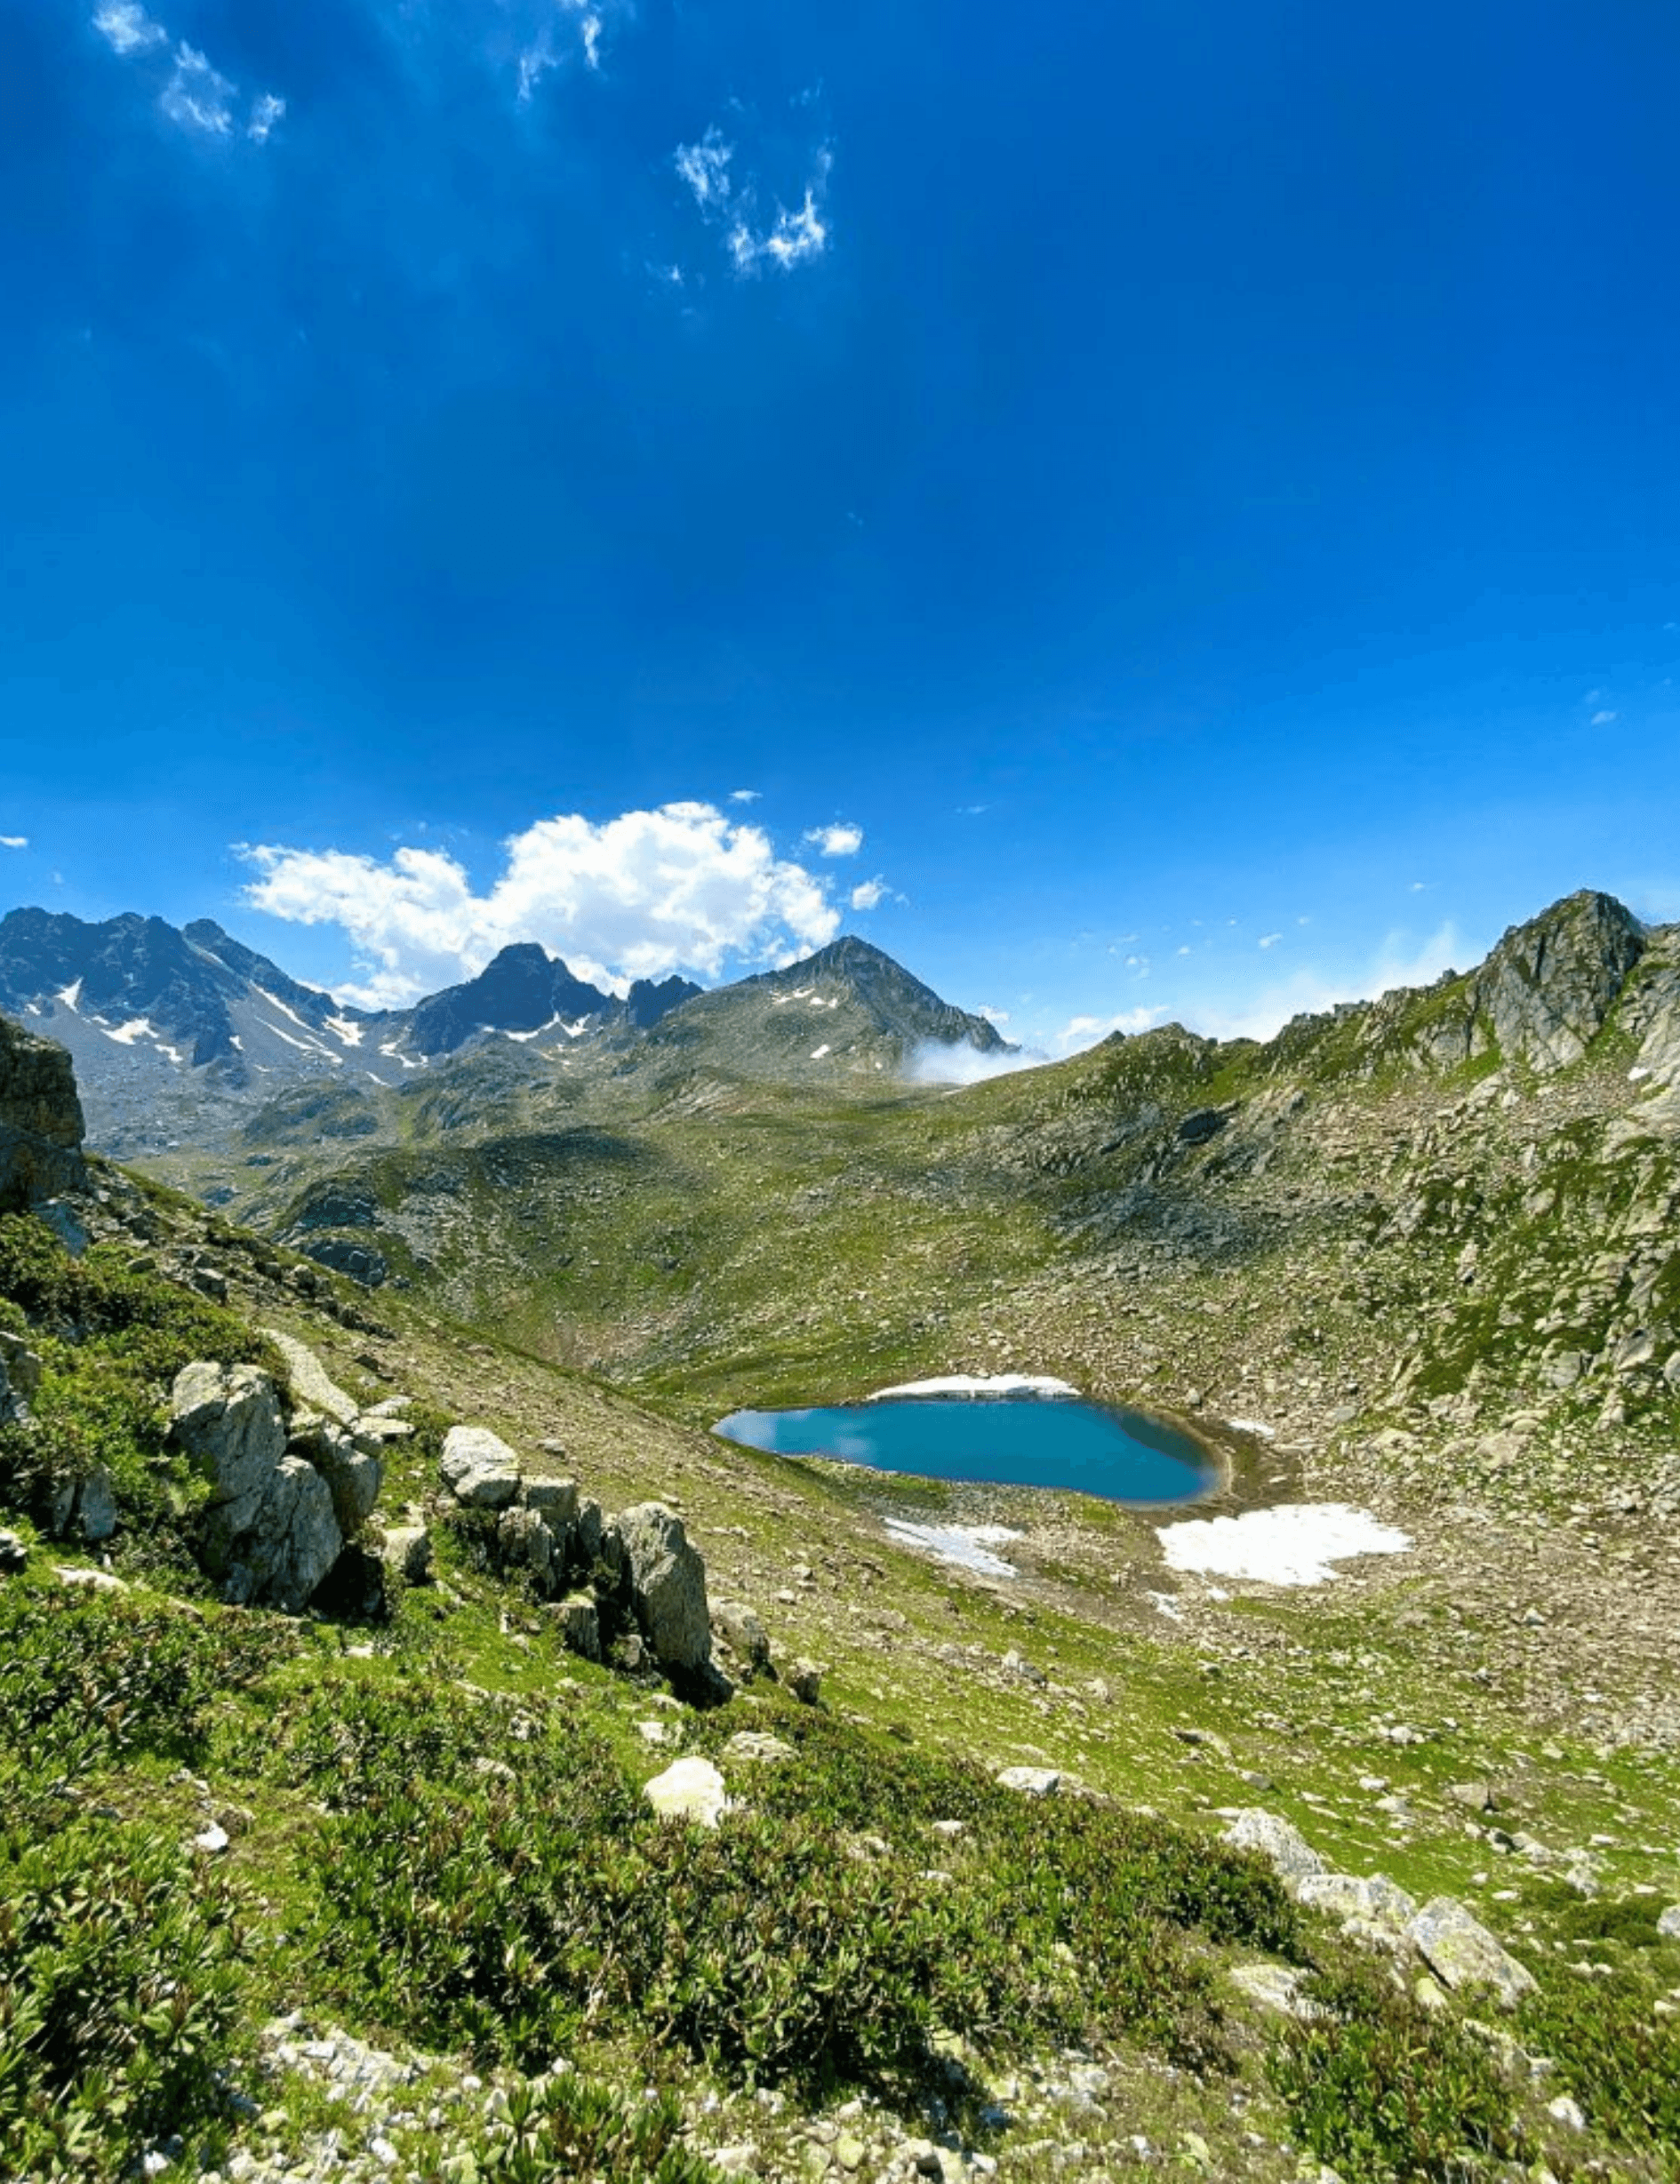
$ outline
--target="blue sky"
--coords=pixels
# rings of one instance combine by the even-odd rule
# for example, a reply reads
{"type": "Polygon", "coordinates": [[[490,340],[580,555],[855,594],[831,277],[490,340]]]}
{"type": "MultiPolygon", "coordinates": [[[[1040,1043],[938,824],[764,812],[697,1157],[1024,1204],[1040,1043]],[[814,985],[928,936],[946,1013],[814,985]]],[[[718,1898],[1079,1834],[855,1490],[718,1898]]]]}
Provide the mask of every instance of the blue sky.
{"type": "Polygon", "coordinates": [[[729,975],[849,928],[1048,1047],[1169,1014],[1227,1029],[1476,956],[1510,923],[1579,884],[1608,887],[1648,916],[1680,916],[1680,316],[1673,241],[1680,228],[1680,14],[1656,1],[1359,10],[1322,0],[1057,9],[543,0],[22,0],[0,17],[1,688],[0,900],[217,917],[305,977],[391,999],[463,974],[505,939],[533,937],[597,972],[729,975]]]}

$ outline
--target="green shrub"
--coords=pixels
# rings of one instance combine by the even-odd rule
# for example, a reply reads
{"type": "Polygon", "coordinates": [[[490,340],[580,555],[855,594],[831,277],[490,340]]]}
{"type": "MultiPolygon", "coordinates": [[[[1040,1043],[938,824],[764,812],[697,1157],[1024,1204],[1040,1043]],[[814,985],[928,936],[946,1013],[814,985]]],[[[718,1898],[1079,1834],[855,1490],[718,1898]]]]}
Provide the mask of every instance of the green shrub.
{"type": "Polygon", "coordinates": [[[506,2119],[481,2126],[469,2139],[452,2138],[447,2153],[430,2147],[423,2152],[417,2173],[422,2184],[563,2184],[575,2179],[604,2184],[711,2184],[719,2172],[680,2144],[681,2111],[667,2096],[636,2102],[567,2071],[553,2077],[524,2082],[512,2089],[506,2119]]]}
{"type": "Polygon", "coordinates": [[[202,1758],[218,1694],[263,1674],[288,1638],[271,1625],[228,1617],[209,1624],[188,1613],[94,1592],[43,1592],[15,1581],[0,1591],[0,2175],[119,2177],[158,2135],[212,2128],[222,2111],[222,2075],[243,2051],[247,1946],[243,1908],[235,1892],[154,1826],[100,1817],[85,1810],[95,1783],[110,1769],[143,1752],[180,1761],[202,1758]]]}
{"type": "Polygon", "coordinates": [[[88,1820],[33,1840],[11,1821],[0,1825],[0,2172],[12,2177],[122,2178],[146,2148],[169,2133],[191,2139],[223,2120],[227,2070],[245,2052],[247,1939],[240,1898],[227,1883],[150,1826],[88,1820]]]}
{"type": "Polygon", "coordinates": [[[1430,2012],[1394,1985],[1387,1967],[1352,1958],[1305,1981],[1301,1991],[1324,2014],[1289,2025],[1268,2058],[1268,2075],[1290,2110],[1296,2136],[1349,2184],[1391,2184],[1394,2180],[1420,2180],[1421,2184],[1463,2184],[1489,2158],[1518,2158],[1524,2151],[1521,2133],[1513,2118],[1510,2094],[1487,2044],[1444,2012],[1430,2012]]]}
{"type": "Polygon", "coordinates": [[[1524,2005],[1521,2030],[1525,2044],[1556,2060],[1561,2083],[1577,2098],[1593,2124],[1615,2140],[1668,2156],[1668,2173],[1680,2176],[1680,2026],[1652,2016],[1653,1992],[1644,1983],[1628,1976],[1556,1979],[1524,2005]]]}
{"type": "Polygon", "coordinates": [[[1292,1947],[1295,1915],[1265,1869],[1154,1823],[1090,1804],[1032,1807],[973,1773],[883,1753],[882,1804],[910,1834],[900,1849],[869,1847],[834,1820],[850,1812],[878,1756],[842,1732],[820,1737],[809,1772],[790,1762],[755,1780],[756,1812],[735,1815],[715,1833],[659,1823],[601,1740],[557,1708],[521,1716],[465,1695],[367,1684],[305,1707],[274,1764],[332,1813],[325,1855],[311,1859],[319,1906],[310,1949],[344,2002],[430,2044],[462,2046],[531,2068],[585,2031],[640,2030],[744,2082],[790,2081],[807,2092],[921,2076],[941,2030],[1002,2048],[1132,2034],[1184,2062],[1219,2065],[1226,2060],[1215,1983],[1185,1934],[1292,1947]],[[954,1797],[970,1815],[974,1841],[935,1845],[923,1813],[947,1817],[954,1797]],[[947,1877],[926,1876],[936,1848],[947,1877]]]}

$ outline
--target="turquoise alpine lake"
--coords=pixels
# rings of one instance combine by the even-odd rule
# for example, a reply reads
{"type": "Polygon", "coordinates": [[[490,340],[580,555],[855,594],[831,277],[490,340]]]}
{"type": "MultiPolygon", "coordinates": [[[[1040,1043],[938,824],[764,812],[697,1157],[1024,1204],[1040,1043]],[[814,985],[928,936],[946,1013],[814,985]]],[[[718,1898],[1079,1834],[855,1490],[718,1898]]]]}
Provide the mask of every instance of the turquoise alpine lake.
{"type": "Polygon", "coordinates": [[[1217,1484],[1214,1465],[1191,1437],[1146,1414],[1068,1398],[980,1399],[941,1396],[895,1398],[810,1409],[736,1412],[713,1428],[717,1435],[746,1446],[784,1455],[820,1455],[883,1470],[947,1481],[1070,1490],[1127,1504],[1156,1505],[1193,1500],[1217,1484]]]}

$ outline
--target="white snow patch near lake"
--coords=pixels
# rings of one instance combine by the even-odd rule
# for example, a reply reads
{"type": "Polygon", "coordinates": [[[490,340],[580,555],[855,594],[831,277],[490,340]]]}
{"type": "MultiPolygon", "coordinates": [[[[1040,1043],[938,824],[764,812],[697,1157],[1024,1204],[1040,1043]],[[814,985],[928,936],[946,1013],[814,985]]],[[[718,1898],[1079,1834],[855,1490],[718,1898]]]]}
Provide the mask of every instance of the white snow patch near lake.
{"type": "Polygon", "coordinates": [[[1229,1428],[1252,1434],[1268,1440],[1276,1439],[1276,1429],[1259,1420],[1232,1418],[1226,1421],[1229,1428]]]}
{"type": "Polygon", "coordinates": [[[78,978],[64,988],[58,991],[55,998],[74,1012],[79,1011],[79,1000],[84,980],[78,978]]]}
{"type": "Polygon", "coordinates": [[[1019,1531],[1004,1525],[948,1526],[920,1524],[892,1516],[884,1520],[888,1533],[896,1541],[980,1574],[1012,1578],[1020,1574],[1017,1567],[991,1550],[1024,1535],[1019,1531]]]}
{"type": "Polygon", "coordinates": [[[132,1045],[139,1037],[153,1038],[156,1036],[148,1020],[142,1017],[129,1020],[115,1029],[106,1030],[106,1036],[115,1043],[132,1045]]]}
{"type": "Polygon", "coordinates": [[[1077,1397],[1079,1391],[1065,1381],[1049,1375],[1002,1374],[980,1375],[956,1373],[896,1385],[875,1392],[866,1399],[874,1402],[895,1398],[948,1397],[997,1398],[1027,1396],[1051,1397],[1077,1397]]]}
{"type": "Polygon", "coordinates": [[[832,1050],[830,1044],[825,1043],[812,1052],[810,1058],[814,1060],[827,1056],[832,1050]]]}
{"type": "Polygon", "coordinates": [[[1348,1505],[1332,1504],[1285,1504],[1235,1516],[1182,1521],[1156,1528],[1168,1567],[1285,1586],[1316,1586],[1333,1580],[1336,1561],[1364,1555],[1404,1553],[1412,1547],[1410,1536],[1348,1505]]]}
{"type": "Polygon", "coordinates": [[[361,1044],[363,1036],[363,1028],[361,1024],[342,1018],[329,1016],[324,1020],[327,1028],[347,1045],[356,1046],[361,1044]]]}

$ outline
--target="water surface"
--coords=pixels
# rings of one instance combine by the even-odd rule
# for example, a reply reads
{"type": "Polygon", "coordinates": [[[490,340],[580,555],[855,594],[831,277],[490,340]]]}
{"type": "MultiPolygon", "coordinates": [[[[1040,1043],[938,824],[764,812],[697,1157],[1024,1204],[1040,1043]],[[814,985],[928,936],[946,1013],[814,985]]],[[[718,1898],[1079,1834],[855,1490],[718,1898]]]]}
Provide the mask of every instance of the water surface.
{"type": "Polygon", "coordinates": [[[879,1469],[942,1480],[1071,1490],[1121,1502],[1154,1505],[1193,1500],[1214,1485],[1214,1470],[1204,1451],[1186,1435],[1148,1415],[1084,1401],[1034,1398],[981,1401],[959,1398],[882,1399],[864,1404],[780,1411],[742,1410],[720,1421],[714,1431],[741,1444],[785,1455],[821,1455],[879,1469]]]}

